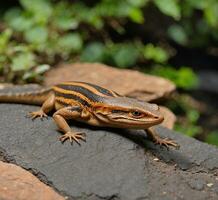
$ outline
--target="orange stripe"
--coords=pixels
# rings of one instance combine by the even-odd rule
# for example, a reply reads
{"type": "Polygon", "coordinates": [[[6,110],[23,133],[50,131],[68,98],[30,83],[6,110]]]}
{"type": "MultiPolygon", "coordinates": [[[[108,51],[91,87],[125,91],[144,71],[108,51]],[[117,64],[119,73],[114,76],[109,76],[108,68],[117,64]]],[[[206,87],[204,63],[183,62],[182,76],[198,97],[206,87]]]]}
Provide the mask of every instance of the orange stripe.
{"type": "Polygon", "coordinates": [[[78,105],[78,101],[72,99],[68,99],[63,97],[55,97],[55,99],[65,104],[74,105],[78,105]]]}
{"type": "MultiPolygon", "coordinates": [[[[60,84],[65,85],[80,86],[87,89],[88,90],[93,93],[99,96],[106,97],[108,96],[104,94],[103,94],[94,88],[90,86],[85,83],[71,82],[63,82],[60,84]]],[[[115,95],[115,93],[109,90],[107,91],[109,91],[113,94],[115,95]]]]}
{"type": "Polygon", "coordinates": [[[54,91],[55,91],[59,92],[63,94],[71,94],[77,96],[82,99],[83,99],[90,104],[94,103],[91,101],[90,100],[90,99],[83,95],[77,92],[70,90],[65,90],[56,86],[53,87],[54,91]]]}

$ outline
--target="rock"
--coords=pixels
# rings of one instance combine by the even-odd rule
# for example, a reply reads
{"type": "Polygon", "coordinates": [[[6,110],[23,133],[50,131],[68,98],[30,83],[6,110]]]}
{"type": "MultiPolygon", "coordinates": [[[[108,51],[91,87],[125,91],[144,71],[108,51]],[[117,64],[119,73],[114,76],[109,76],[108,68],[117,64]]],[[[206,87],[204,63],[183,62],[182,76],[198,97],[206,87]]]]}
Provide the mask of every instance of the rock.
{"type": "Polygon", "coordinates": [[[173,200],[184,200],[188,199],[197,200],[206,200],[204,199],[216,200],[218,195],[218,181],[217,177],[218,171],[218,148],[174,132],[160,126],[156,126],[156,131],[162,136],[171,138],[177,141],[181,146],[179,150],[175,149],[168,150],[163,147],[156,146],[152,142],[148,141],[144,132],[139,130],[101,129],[76,123],[72,123],[72,128],[79,131],[84,131],[87,135],[87,142],[80,145],[74,144],[70,145],[68,141],[63,144],[57,139],[61,134],[57,132],[56,126],[51,118],[48,120],[38,120],[32,121],[24,116],[30,111],[38,109],[32,106],[8,104],[0,104],[0,111],[1,115],[0,122],[0,150],[5,160],[15,163],[33,173],[41,180],[69,199],[78,200],[84,199],[89,200],[111,199],[116,200],[137,200],[141,199],[156,200],[162,199],[173,200]]]}
{"type": "Polygon", "coordinates": [[[0,161],[0,198],[2,200],[25,200],[29,199],[34,200],[64,200],[64,198],[57,194],[54,190],[47,186],[30,173],[20,167],[13,164],[3,163],[5,162],[0,161]]]}
{"type": "Polygon", "coordinates": [[[6,83],[0,83],[0,90],[6,88],[14,86],[12,85],[14,84],[6,83]]]}
{"type": "Polygon", "coordinates": [[[148,101],[156,100],[160,98],[166,97],[175,90],[175,85],[170,81],[166,79],[159,77],[144,74],[137,71],[131,70],[123,70],[104,65],[105,64],[91,63],[77,63],[73,64],[65,64],[51,70],[46,74],[45,85],[51,85],[56,84],[63,81],[81,81],[90,82],[101,86],[115,91],[123,95],[132,97],[136,97],[143,100],[148,101]]]}
{"type": "Polygon", "coordinates": [[[164,121],[160,124],[163,126],[170,129],[173,129],[173,127],[176,121],[176,116],[167,108],[163,106],[160,106],[160,111],[163,115],[164,117],[164,121]]]}

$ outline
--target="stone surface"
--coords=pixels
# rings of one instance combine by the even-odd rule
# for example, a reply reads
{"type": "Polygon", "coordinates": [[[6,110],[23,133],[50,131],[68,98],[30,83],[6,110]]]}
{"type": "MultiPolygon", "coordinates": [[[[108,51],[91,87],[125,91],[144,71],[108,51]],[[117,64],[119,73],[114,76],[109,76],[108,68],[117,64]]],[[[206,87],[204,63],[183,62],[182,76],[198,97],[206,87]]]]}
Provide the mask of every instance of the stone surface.
{"type": "Polygon", "coordinates": [[[47,186],[30,173],[20,167],[13,164],[3,163],[5,162],[0,161],[0,199],[3,200],[25,200],[29,199],[34,200],[64,200],[64,198],[57,194],[54,190],[47,186]]]}
{"type": "Polygon", "coordinates": [[[107,66],[103,64],[93,63],[77,63],[73,64],[65,64],[51,70],[46,74],[45,85],[52,85],[64,81],[82,81],[94,83],[106,88],[113,90],[123,95],[131,96],[132,97],[136,97],[143,100],[148,101],[156,100],[167,96],[175,90],[175,85],[170,81],[166,79],[159,77],[144,74],[137,71],[131,70],[125,70],[119,69],[107,66]]]}
{"type": "Polygon", "coordinates": [[[38,120],[32,121],[24,116],[27,112],[36,110],[38,108],[31,106],[7,104],[0,104],[0,111],[1,115],[0,122],[0,149],[2,157],[7,161],[19,165],[33,173],[41,180],[52,187],[61,194],[69,199],[78,200],[84,199],[93,200],[107,199],[116,200],[160,200],[158,199],[175,200],[190,199],[194,200],[217,199],[218,195],[218,148],[200,142],[196,140],[168,130],[160,126],[155,129],[160,135],[174,139],[182,146],[179,150],[173,149],[168,150],[165,148],[157,146],[147,140],[144,131],[112,129],[99,129],[82,125],[75,127],[72,122],[72,127],[76,130],[84,131],[87,135],[87,141],[80,146],[76,144],[71,145],[67,142],[63,144],[57,140],[61,133],[56,131],[56,127],[51,118],[48,120],[38,120]]]}
{"type": "Polygon", "coordinates": [[[163,106],[160,106],[160,111],[163,115],[164,116],[164,120],[161,124],[161,125],[170,129],[174,129],[173,128],[176,121],[176,116],[167,108],[163,106]]]}

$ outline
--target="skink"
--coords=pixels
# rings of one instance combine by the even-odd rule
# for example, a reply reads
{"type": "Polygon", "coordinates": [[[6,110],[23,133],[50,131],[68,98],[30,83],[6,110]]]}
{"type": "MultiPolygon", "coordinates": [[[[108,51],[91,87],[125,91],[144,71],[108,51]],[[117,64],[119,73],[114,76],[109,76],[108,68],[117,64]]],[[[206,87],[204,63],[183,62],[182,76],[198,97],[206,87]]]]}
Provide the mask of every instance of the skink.
{"type": "Polygon", "coordinates": [[[47,114],[54,110],[53,118],[58,127],[64,134],[59,138],[63,142],[68,139],[72,142],[75,141],[80,145],[80,140],[85,140],[85,134],[81,132],[74,132],[69,126],[67,122],[69,120],[74,120],[83,122],[94,126],[105,127],[130,128],[131,129],[142,129],[146,131],[149,139],[151,139],[154,143],[168,147],[169,146],[179,146],[176,142],[167,138],[164,139],[157,135],[152,127],[155,125],[160,124],[164,119],[163,115],[159,112],[159,107],[155,104],[148,103],[140,100],[119,95],[115,92],[90,83],[71,81],[73,82],[63,82],[48,89],[44,89],[34,92],[30,92],[6,94],[0,94],[0,102],[11,103],[18,103],[42,105],[38,111],[28,113],[33,119],[47,117],[47,114]]]}

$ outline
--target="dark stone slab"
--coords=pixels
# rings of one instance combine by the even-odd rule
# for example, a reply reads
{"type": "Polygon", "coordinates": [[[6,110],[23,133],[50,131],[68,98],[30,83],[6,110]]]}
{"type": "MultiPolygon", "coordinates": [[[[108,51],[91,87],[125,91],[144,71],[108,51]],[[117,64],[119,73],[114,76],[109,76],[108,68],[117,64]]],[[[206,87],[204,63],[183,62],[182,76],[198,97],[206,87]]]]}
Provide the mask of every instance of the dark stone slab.
{"type": "Polygon", "coordinates": [[[99,199],[106,199],[115,200],[119,199],[128,200],[139,200],[150,199],[154,200],[189,199],[195,200],[214,199],[218,199],[218,148],[200,142],[196,140],[168,130],[161,127],[157,127],[157,132],[164,136],[166,136],[176,140],[181,146],[180,150],[172,149],[168,150],[162,147],[156,146],[152,143],[146,140],[146,134],[142,131],[133,131],[113,129],[107,129],[101,130],[91,127],[73,127],[74,129],[86,132],[88,141],[80,146],[76,144],[71,145],[67,142],[63,144],[58,140],[60,133],[56,131],[56,127],[51,118],[42,121],[38,120],[32,121],[25,117],[26,113],[37,109],[36,107],[23,105],[5,104],[0,104],[0,157],[7,161],[15,163],[30,171],[47,184],[54,188],[63,195],[71,199],[86,199],[90,200],[99,199]]]}

